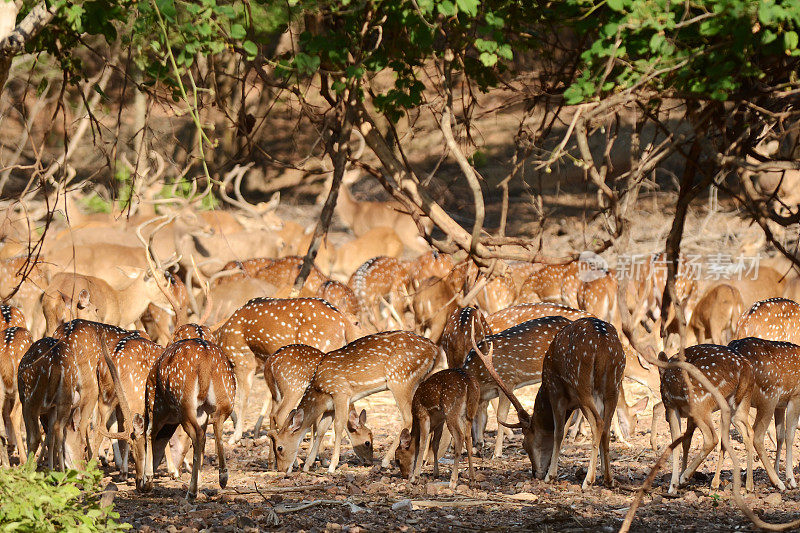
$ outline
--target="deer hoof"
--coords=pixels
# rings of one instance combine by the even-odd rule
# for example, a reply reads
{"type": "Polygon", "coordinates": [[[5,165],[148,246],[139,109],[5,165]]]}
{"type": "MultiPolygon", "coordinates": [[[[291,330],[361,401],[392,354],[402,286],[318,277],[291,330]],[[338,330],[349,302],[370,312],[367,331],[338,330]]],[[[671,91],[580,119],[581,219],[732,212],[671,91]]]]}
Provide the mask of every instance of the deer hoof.
{"type": "Polygon", "coordinates": [[[193,492],[187,492],[186,498],[188,502],[193,502],[196,500],[197,494],[196,492],[192,493],[193,492]]]}
{"type": "Polygon", "coordinates": [[[219,475],[219,483],[221,488],[225,488],[227,484],[228,480],[228,473],[227,469],[222,471],[221,471],[219,475]]]}

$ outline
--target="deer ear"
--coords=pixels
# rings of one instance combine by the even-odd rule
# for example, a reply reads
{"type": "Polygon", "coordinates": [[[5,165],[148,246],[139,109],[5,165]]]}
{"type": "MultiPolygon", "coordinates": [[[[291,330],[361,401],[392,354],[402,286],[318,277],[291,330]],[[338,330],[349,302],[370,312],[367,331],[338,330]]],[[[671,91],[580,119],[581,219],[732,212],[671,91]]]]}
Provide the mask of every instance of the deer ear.
{"type": "Polygon", "coordinates": [[[406,450],[410,448],[411,442],[411,435],[408,429],[404,428],[400,435],[399,443],[399,447],[406,450]]]}
{"type": "Polygon", "coordinates": [[[348,428],[352,430],[357,428],[359,425],[359,418],[358,413],[351,405],[348,415],[348,423],[347,421],[348,428]]]}
{"type": "Polygon", "coordinates": [[[649,397],[645,396],[634,404],[631,408],[632,412],[637,414],[642,412],[647,408],[649,397]]]}
{"type": "Polygon", "coordinates": [[[664,351],[660,351],[658,355],[658,360],[663,362],[667,362],[668,360],[666,353],[664,351]]]}
{"type": "Polygon", "coordinates": [[[304,414],[303,409],[294,409],[290,414],[289,418],[290,422],[289,431],[293,433],[297,431],[301,428],[304,418],[304,414]]]}
{"type": "Polygon", "coordinates": [[[88,290],[82,289],[79,294],[77,304],[78,309],[85,309],[89,306],[90,302],[90,294],[88,290]]]}
{"type": "Polygon", "coordinates": [[[362,409],[362,410],[359,416],[359,421],[362,426],[366,425],[367,417],[367,413],[365,409],[362,409]]]}

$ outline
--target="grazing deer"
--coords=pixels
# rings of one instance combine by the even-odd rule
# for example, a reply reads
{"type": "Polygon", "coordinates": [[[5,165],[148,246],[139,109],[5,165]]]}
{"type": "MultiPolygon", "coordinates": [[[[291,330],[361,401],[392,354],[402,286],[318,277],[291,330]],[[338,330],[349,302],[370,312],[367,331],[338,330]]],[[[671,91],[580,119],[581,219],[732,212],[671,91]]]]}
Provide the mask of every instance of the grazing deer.
{"type": "Polygon", "coordinates": [[[482,341],[485,337],[491,335],[492,331],[481,311],[474,307],[455,308],[449,315],[439,343],[445,354],[448,368],[458,368],[463,366],[466,357],[472,348],[469,335],[471,331],[475,332],[478,342],[482,341]]]}
{"type": "MultiPolygon", "coordinates": [[[[267,358],[264,367],[264,376],[268,390],[263,409],[256,424],[254,435],[258,436],[262,420],[269,412],[271,427],[276,428],[282,426],[285,422],[289,412],[297,406],[306,390],[311,383],[317,367],[325,355],[321,350],[305,345],[290,345],[282,348],[267,358]]],[[[366,426],[366,411],[362,410],[361,414],[357,413],[351,403],[348,415],[347,432],[356,454],[365,464],[372,464],[373,456],[373,438],[371,430],[366,426]]],[[[315,427],[311,455],[316,456],[320,442],[324,435],[317,432],[315,427]]],[[[327,412],[322,415],[330,418],[333,412],[327,412]]]]}
{"type": "MultiPolygon", "coordinates": [[[[0,435],[6,438],[5,444],[0,438],[0,465],[9,464],[6,449],[6,444],[16,446],[21,462],[25,463],[26,457],[25,449],[22,439],[22,431],[21,406],[19,402],[17,372],[20,361],[33,342],[31,335],[25,327],[15,326],[0,331],[0,382],[2,395],[0,404],[3,425],[0,429],[0,435]]],[[[10,306],[0,306],[0,312],[5,308],[10,306]]]]}
{"type": "Polygon", "coordinates": [[[733,341],[727,346],[747,359],[752,367],[754,383],[751,401],[757,412],[753,426],[753,444],[772,483],[783,491],[785,487],[778,477],[781,447],[786,445],[785,471],[789,488],[798,488],[793,471],[793,445],[794,435],[800,413],[800,346],[790,343],[748,337],[733,341]],[[774,415],[775,420],[777,449],[774,470],[764,447],[764,436],[774,415]]]}
{"type": "MultiPolygon", "coordinates": [[[[718,439],[710,415],[719,408],[715,400],[702,385],[680,369],[675,368],[659,369],[661,376],[661,395],[673,442],[681,435],[680,418],[687,418],[686,435],[683,441],[683,454],[680,469],[678,460],[680,451],[677,447],[673,450],[672,465],[672,475],[668,492],[675,493],[678,487],[689,479],[717,444],[718,439]],[[696,427],[702,431],[703,447],[701,453],[687,465],[692,435],[696,427]]],[[[695,366],[728,401],[730,413],[724,416],[721,423],[723,450],[727,448],[732,414],[732,420],[743,437],[747,452],[747,467],[746,488],[749,492],[753,487],[752,468],[753,431],[747,419],[754,382],[752,365],[746,358],[728,347],[708,344],[702,344],[685,348],[685,361],[695,366]]],[[[711,484],[712,489],[719,488],[722,456],[711,484]]],[[[668,362],[665,352],[659,352],[659,360],[668,362]]],[[[762,457],[768,472],[770,471],[766,457],[762,457]]],[[[775,475],[773,482],[780,483],[775,475]]]]}
{"type": "Polygon", "coordinates": [[[405,267],[399,260],[389,257],[374,257],[363,264],[354,272],[348,281],[348,285],[359,299],[361,312],[364,318],[363,322],[372,324],[379,330],[394,328],[403,329],[405,325],[402,316],[405,306],[405,300],[410,291],[411,278],[405,267]],[[381,311],[381,303],[388,304],[387,317],[381,311]]]}
{"type": "Polygon", "coordinates": [[[192,440],[193,456],[191,480],[188,488],[187,499],[193,501],[197,494],[199,472],[203,461],[207,425],[212,422],[219,469],[219,482],[222,489],[227,485],[228,473],[222,438],[222,426],[233,410],[237,384],[233,366],[219,346],[201,339],[194,338],[176,342],[167,347],[154,364],[148,376],[145,397],[145,411],[143,424],[145,432],[145,464],[141,474],[137,475],[137,487],[143,491],[151,490],[154,471],[164,457],[166,446],[179,424],[192,440]]]}
{"type": "MultiPolygon", "coordinates": [[[[431,341],[410,332],[395,331],[366,336],[327,354],[320,362],[310,385],[306,390],[297,408],[290,412],[284,425],[277,431],[273,430],[269,432],[278,471],[290,472],[296,459],[300,442],[311,426],[324,412],[334,410],[334,450],[328,471],[334,473],[339,461],[341,444],[345,431],[350,403],[374,393],[390,390],[400,411],[403,427],[410,428],[412,420],[411,405],[414,392],[418,385],[431,370],[440,351],[431,341]]],[[[392,444],[382,462],[383,468],[388,467],[399,441],[399,436],[392,444]]],[[[309,456],[304,465],[304,470],[308,469],[316,458],[309,456]]],[[[326,429],[321,427],[319,433],[323,435],[326,429]]]]}
{"type": "MultiPolygon", "coordinates": [[[[516,388],[540,382],[542,377],[543,359],[554,337],[572,321],[563,317],[551,316],[526,322],[498,333],[487,336],[480,344],[485,347],[490,344],[493,346],[497,370],[503,382],[512,390],[516,388]]],[[[504,437],[506,432],[502,423],[508,415],[510,397],[501,393],[501,388],[476,354],[474,348],[466,357],[463,368],[475,376],[481,387],[481,402],[474,428],[473,441],[479,445],[483,443],[483,435],[486,425],[486,410],[489,400],[499,396],[497,412],[498,428],[493,457],[501,457],[504,437]]]]}
{"type": "Polygon", "coordinates": [[[737,323],[743,309],[743,301],[738,289],[728,284],[718,284],[706,291],[695,306],[688,324],[698,343],[705,343],[709,341],[719,345],[733,338],[737,323]],[[722,340],[724,334],[727,338],[722,340]]]}
{"type": "Polygon", "coordinates": [[[26,321],[23,313],[18,307],[2,304],[4,305],[0,305],[0,331],[10,328],[26,328],[26,321]]]}
{"type": "Polygon", "coordinates": [[[754,337],[771,340],[791,342],[795,344],[800,344],[800,304],[784,298],[771,298],[756,303],[743,313],[736,326],[736,338],[754,337]]]}
{"type": "Polygon", "coordinates": [[[489,354],[484,354],[475,342],[473,349],[483,361],[486,369],[513,404],[518,413],[519,423],[508,427],[520,427],[523,431],[523,445],[531,461],[534,475],[547,481],[555,479],[557,475],[557,465],[567,420],[575,409],[580,409],[590,426],[592,434],[592,446],[587,474],[582,485],[583,490],[594,483],[597,463],[597,453],[600,448],[605,485],[612,485],[609,456],[610,426],[616,406],[625,364],[623,349],[614,327],[610,324],[595,318],[582,318],[565,326],[553,337],[542,364],[542,384],[537,394],[532,415],[528,414],[510,389],[505,384],[493,365],[493,342],[487,338],[483,344],[489,344],[489,354]]]}
{"type": "Polygon", "coordinates": [[[351,289],[346,285],[338,281],[332,280],[326,280],[319,288],[315,296],[325,300],[348,316],[353,323],[358,322],[359,308],[359,303],[358,299],[351,289]]]}
{"type": "Polygon", "coordinates": [[[412,403],[412,413],[413,419],[411,431],[405,428],[401,432],[395,456],[402,475],[413,483],[420,474],[422,466],[424,451],[428,449],[428,440],[432,433],[432,442],[434,458],[434,477],[438,477],[438,450],[445,423],[454,440],[454,461],[449,486],[454,489],[457,485],[459,466],[464,441],[466,441],[470,480],[474,482],[474,471],[472,455],[472,425],[477,411],[480,394],[480,387],[475,377],[463,368],[441,370],[421,383],[414,395],[412,403]]]}
{"type": "Polygon", "coordinates": [[[291,344],[303,344],[315,347],[325,352],[342,347],[349,340],[353,340],[360,335],[360,330],[348,320],[341,312],[324,300],[313,298],[279,299],[254,298],[236,311],[215,334],[219,345],[233,363],[239,389],[239,396],[235,413],[236,417],[235,432],[228,443],[233,444],[241,438],[243,430],[244,410],[247,404],[256,369],[263,366],[265,359],[282,347],[291,344]]]}

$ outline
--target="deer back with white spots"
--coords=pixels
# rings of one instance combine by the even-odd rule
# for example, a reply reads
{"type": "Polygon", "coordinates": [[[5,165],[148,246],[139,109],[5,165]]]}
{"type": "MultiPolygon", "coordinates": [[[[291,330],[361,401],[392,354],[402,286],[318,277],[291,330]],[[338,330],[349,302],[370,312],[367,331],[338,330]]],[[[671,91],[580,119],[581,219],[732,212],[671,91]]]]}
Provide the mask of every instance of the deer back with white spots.
{"type": "Polygon", "coordinates": [[[736,328],[735,338],[755,337],[770,340],[791,342],[800,345],[800,303],[784,298],[771,298],[754,303],[748,310],[743,313],[738,322],[736,328]]]}
{"type": "Polygon", "coordinates": [[[407,304],[408,295],[412,292],[411,285],[411,277],[408,271],[401,261],[392,257],[375,257],[362,264],[350,277],[348,284],[358,298],[362,315],[362,322],[371,324],[379,331],[396,328],[406,329],[403,317],[407,304]]]}

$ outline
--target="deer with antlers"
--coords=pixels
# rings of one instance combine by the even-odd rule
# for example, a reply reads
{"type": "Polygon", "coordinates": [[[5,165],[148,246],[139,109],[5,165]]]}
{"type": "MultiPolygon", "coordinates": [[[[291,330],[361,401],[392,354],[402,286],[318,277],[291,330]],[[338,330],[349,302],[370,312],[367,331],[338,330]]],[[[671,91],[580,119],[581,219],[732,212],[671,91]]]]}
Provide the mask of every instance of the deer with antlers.
{"type": "Polygon", "coordinates": [[[440,370],[421,383],[414,395],[412,403],[412,423],[411,432],[405,427],[401,432],[395,457],[403,477],[408,478],[412,484],[421,473],[424,451],[428,449],[429,436],[432,438],[434,477],[438,477],[438,451],[445,424],[453,437],[454,461],[449,485],[452,490],[456,488],[463,444],[466,443],[470,480],[475,481],[472,453],[472,424],[478,409],[480,394],[480,386],[474,376],[463,368],[440,370]]]}
{"type": "MultiPolygon", "coordinates": [[[[297,408],[290,412],[284,425],[278,430],[271,430],[269,434],[278,471],[290,472],[295,462],[300,442],[316,420],[326,411],[334,410],[334,449],[328,472],[334,472],[339,462],[341,444],[345,431],[350,403],[371,394],[387,390],[392,392],[401,414],[403,427],[411,427],[411,405],[414,392],[418,385],[431,370],[440,351],[431,341],[410,332],[394,331],[366,336],[325,355],[318,365],[310,386],[306,390],[297,408]]],[[[399,437],[392,444],[382,462],[384,468],[389,466],[389,462],[399,442],[399,437]]],[[[315,457],[309,456],[304,465],[306,471],[313,462],[315,457]]],[[[327,429],[320,427],[320,436],[327,429]]]]}
{"type": "MultiPolygon", "coordinates": [[[[283,347],[266,359],[264,366],[264,377],[267,384],[267,397],[259,421],[270,412],[271,427],[276,428],[282,426],[291,410],[297,406],[306,390],[311,383],[317,367],[325,355],[322,351],[309,346],[296,344],[283,347]]],[[[359,415],[351,403],[348,415],[347,432],[356,455],[366,464],[372,464],[373,456],[373,438],[371,430],[366,426],[366,411],[362,410],[359,415]]],[[[321,440],[325,436],[317,431],[317,426],[321,426],[317,421],[311,433],[317,438],[312,439],[312,446],[309,456],[316,457],[321,440]]],[[[334,414],[326,411],[322,416],[329,418],[334,414]]],[[[260,424],[257,424],[254,434],[259,435],[260,424]]],[[[326,420],[322,425],[329,428],[330,422],[326,420]]]]}
{"type": "MultiPolygon", "coordinates": [[[[680,449],[673,449],[672,470],[669,493],[675,493],[679,485],[684,484],[695,472],[716,445],[718,440],[711,417],[712,413],[719,408],[716,402],[703,386],[680,369],[675,368],[659,369],[661,376],[661,396],[673,441],[681,436],[680,419],[687,418],[681,463],[679,468],[680,449]],[[702,431],[703,447],[701,453],[687,465],[692,434],[697,427],[702,431]]],[[[724,415],[721,425],[723,449],[726,449],[732,420],[743,437],[747,452],[747,466],[746,489],[753,490],[752,467],[753,432],[747,418],[753,392],[754,378],[752,365],[746,358],[729,347],[707,344],[688,347],[685,351],[685,360],[699,369],[728,401],[733,416],[724,415]]],[[[721,455],[710,487],[715,489],[719,487],[722,461],[721,455]]],[[[659,360],[669,362],[664,352],[659,352],[659,360]]],[[[770,469],[765,455],[762,459],[769,473],[770,469]]],[[[771,475],[773,482],[779,481],[771,475]]]]}
{"type": "Polygon", "coordinates": [[[233,410],[237,384],[233,366],[219,346],[201,339],[195,338],[175,342],[167,347],[154,364],[148,376],[145,395],[144,436],[137,445],[141,447],[143,439],[145,455],[144,467],[137,477],[137,487],[143,491],[149,491],[152,487],[154,471],[164,457],[166,446],[179,424],[192,440],[193,458],[191,479],[186,498],[191,501],[196,499],[199,473],[203,460],[207,425],[211,423],[214,427],[214,436],[219,467],[219,483],[223,488],[227,485],[228,473],[222,438],[222,426],[233,410]]]}
{"type": "Polygon", "coordinates": [[[520,427],[523,431],[523,445],[531,461],[534,475],[547,481],[555,479],[566,423],[573,410],[580,409],[589,424],[592,434],[592,447],[588,471],[582,485],[584,489],[594,483],[599,447],[605,485],[612,485],[609,456],[610,426],[616,406],[625,364],[625,356],[614,326],[596,318],[583,318],[564,326],[553,338],[542,362],[542,384],[537,394],[532,415],[527,413],[510,388],[506,386],[493,364],[493,339],[487,338],[483,344],[490,347],[487,355],[474,343],[473,349],[484,363],[487,371],[511,401],[518,412],[519,423],[506,427],[520,427]]]}
{"type": "Polygon", "coordinates": [[[14,326],[0,331],[0,385],[2,385],[0,397],[0,405],[2,417],[2,427],[0,427],[0,436],[5,437],[5,443],[0,438],[0,466],[9,464],[6,444],[16,446],[21,462],[24,463],[26,458],[25,448],[22,439],[22,431],[21,406],[19,401],[17,372],[20,361],[33,342],[31,335],[24,327],[14,326]]]}
{"type": "Polygon", "coordinates": [[[303,344],[317,348],[324,352],[342,347],[349,340],[355,340],[361,332],[337,309],[324,300],[313,298],[279,299],[255,298],[236,311],[215,334],[221,347],[233,363],[239,389],[239,397],[237,402],[235,431],[229,442],[233,444],[241,438],[243,430],[243,413],[248,401],[253,379],[257,368],[262,366],[267,357],[282,347],[291,344],[303,344]]]}

